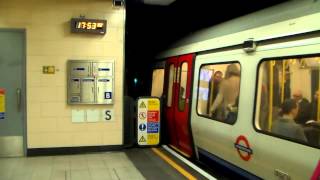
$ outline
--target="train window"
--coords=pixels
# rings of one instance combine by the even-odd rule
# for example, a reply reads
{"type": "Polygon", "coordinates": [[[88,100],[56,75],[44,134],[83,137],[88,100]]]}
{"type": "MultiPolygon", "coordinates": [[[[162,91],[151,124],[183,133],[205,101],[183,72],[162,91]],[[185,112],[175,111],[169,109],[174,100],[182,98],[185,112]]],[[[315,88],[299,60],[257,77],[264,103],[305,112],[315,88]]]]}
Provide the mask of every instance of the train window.
{"type": "Polygon", "coordinates": [[[167,93],[168,91],[167,102],[167,107],[171,107],[172,103],[172,101],[173,95],[172,97],[173,91],[172,93],[173,89],[173,86],[175,73],[174,68],[175,70],[174,65],[175,64],[171,64],[169,68],[169,80],[168,89],[167,93]]]}
{"type": "Polygon", "coordinates": [[[153,70],[152,81],[152,85],[151,96],[155,96],[160,98],[162,95],[163,91],[164,75],[164,69],[155,69],[153,70]]]}
{"type": "Polygon", "coordinates": [[[220,64],[210,64],[202,65],[200,69],[198,91],[197,111],[199,115],[200,115],[229,124],[234,124],[237,118],[238,108],[238,104],[240,85],[240,64],[236,62],[220,64]]]}
{"type": "Polygon", "coordinates": [[[268,134],[274,135],[282,138],[320,148],[320,108],[319,95],[320,85],[319,81],[320,75],[320,56],[319,56],[303,57],[296,57],[267,60],[263,60],[258,67],[258,84],[256,102],[255,127],[259,130],[268,134]]]}
{"type": "Polygon", "coordinates": [[[181,69],[180,74],[180,81],[179,98],[179,103],[178,107],[179,111],[184,111],[185,107],[186,99],[186,91],[187,79],[188,65],[185,61],[183,64],[182,62],[180,69],[181,69]]]}

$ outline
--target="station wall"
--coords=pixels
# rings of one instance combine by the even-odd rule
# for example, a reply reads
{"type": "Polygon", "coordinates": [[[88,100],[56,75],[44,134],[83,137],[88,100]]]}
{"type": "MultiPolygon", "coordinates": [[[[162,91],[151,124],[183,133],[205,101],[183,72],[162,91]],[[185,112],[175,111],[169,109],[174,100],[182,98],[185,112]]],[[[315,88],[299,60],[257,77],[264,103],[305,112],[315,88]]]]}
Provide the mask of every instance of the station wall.
{"type": "Polygon", "coordinates": [[[125,8],[112,8],[112,1],[104,0],[30,0],[26,1],[22,0],[10,0],[5,1],[0,1],[0,28],[19,29],[26,29],[26,54],[27,118],[27,148],[73,147],[84,146],[117,145],[122,145],[123,121],[122,108],[123,102],[124,40],[125,8]],[[114,61],[114,76],[115,80],[114,87],[114,105],[67,105],[67,60],[77,60],[114,61]],[[70,19],[80,17],[78,16],[83,15],[87,18],[107,20],[107,32],[105,36],[88,34],[74,34],[70,32],[70,19]],[[101,121],[93,123],[72,123],[72,110],[104,110],[106,109],[113,110],[112,121],[101,121]],[[55,66],[56,70],[55,74],[42,74],[42,66],[55,66]]]}

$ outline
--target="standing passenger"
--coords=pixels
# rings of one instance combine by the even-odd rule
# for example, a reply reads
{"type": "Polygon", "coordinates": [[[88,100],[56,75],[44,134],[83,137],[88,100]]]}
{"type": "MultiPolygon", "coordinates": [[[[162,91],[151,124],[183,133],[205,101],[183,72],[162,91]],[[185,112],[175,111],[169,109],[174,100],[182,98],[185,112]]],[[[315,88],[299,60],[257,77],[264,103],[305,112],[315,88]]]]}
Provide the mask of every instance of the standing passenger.
{"type": "Polygon", "coordinates": [[[298,106],[295,100],[291,99],[289,99],[284,101],[281,108],[281,116],[279,119],[275,120],[272,126],[271,132],[275,133],[276,134],[302,141],[307,142],[307,140],[303,131],[303,129],[300,125],[296,124],[294,120],[298,113],[298,106]]]}
{"type": "Polygon", "coordinates": [[[216,112],[217,116],[216,115],[217,120],[225,120],[228,114],[228,106],[232,106],[236,104],[236,101],[239,94],[240,78],[240,71],[237,65],[235,64],[229,64],[226,70],[225,77],[225,79],[220,83],[218,94],[210,108],[210,112],[211,116],[216,112]]]}
{"type": "MultiPolygon", "coordinates": [[[[210,86],[209,92],[210,92],[208,104],[208,115],[210,110],[210,105],[214,103],[213,102],[217,96],[219,90],[219,86],[222,80],[223,74],[221,71],[216,71],[213,76],[214,77],[210,79],[210,83],[209,88],[210,86]]],[[[215,113],[211,116],[216,117],[216,113],[215,113]]]]}

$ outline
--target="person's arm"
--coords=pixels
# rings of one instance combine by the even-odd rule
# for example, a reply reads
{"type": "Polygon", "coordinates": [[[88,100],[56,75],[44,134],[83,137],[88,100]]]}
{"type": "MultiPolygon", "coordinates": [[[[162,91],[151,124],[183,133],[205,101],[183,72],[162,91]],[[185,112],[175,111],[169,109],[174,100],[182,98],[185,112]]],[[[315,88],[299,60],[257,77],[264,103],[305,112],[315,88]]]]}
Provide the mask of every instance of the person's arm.
{"type": "Polygon", "coordinates": [[[212,115],[220,104],[222,103],[223,99],[223,94],[220,92],[219,92],[213,103],[210,108],[210,114],[212,115]]]}

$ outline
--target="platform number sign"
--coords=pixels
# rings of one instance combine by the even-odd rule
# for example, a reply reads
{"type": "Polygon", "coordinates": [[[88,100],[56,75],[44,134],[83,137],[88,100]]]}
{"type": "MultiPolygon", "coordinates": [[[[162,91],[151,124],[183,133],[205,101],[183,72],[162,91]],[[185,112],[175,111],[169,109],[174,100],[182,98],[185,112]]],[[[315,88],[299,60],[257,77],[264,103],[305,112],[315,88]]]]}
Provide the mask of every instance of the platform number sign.
{"type": "Polygon", "coordinates": [[[104,97],[106,99],[112,99],[112,92],[105,92],[104,97]]]}
{"type": "Polygon", "coordinates": [[[137,120],[138,118],[137,125],[137,133],[138,131],[137,141],[138,145],[143,146],[154,145],[158,145],[160,141],[160,102],[159,98],[153,97],[143,97],[138,99],[137,104],[138,109],[137,114],[137,120]]]}

